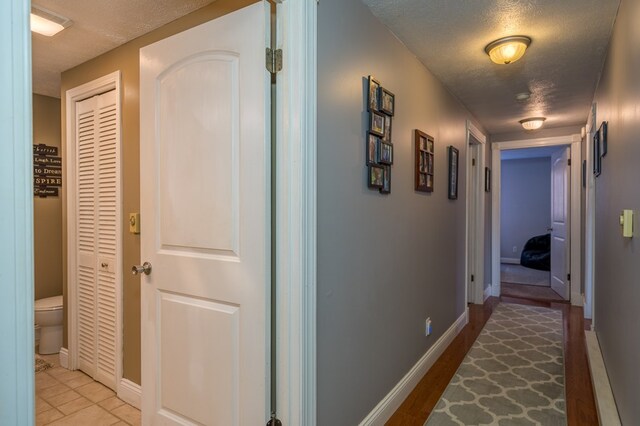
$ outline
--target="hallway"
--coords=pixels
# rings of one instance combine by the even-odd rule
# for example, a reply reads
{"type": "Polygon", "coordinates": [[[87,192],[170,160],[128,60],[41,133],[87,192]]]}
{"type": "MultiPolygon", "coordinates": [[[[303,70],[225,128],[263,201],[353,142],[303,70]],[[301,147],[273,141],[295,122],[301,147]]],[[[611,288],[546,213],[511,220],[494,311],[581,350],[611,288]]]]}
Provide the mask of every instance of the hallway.
{"type": "Polygon", "coordinates": [[[386,424],[388,426],[422,426],[429,416],[451,379],[492,313],[501,302],[545,307],[562,311],[563,317],[564,358],[565,364],[565,393],[567,404],[566,410],[568,425],[574,426],[598,425],[598,418],[592,388],[586,351],[584,330],[590,328],[590,323],[584,320],[582,309],[563,303],[549,303],[528,301],[527,300],[504,297],[491,297],[482,305],[469,305],[469,322],[442,355],[386,424]]]}

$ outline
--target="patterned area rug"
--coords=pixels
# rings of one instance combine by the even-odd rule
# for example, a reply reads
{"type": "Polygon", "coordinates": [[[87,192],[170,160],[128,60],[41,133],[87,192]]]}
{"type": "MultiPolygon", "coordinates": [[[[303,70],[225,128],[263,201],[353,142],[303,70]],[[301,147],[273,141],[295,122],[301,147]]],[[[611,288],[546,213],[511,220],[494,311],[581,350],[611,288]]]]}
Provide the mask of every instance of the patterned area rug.
{"type": "Polygon", "coordinates": [[[466,425],[535,426],[566,425],[562,316],[562,312],[545,308],[501,303],[495,310],[461,365],[425,424],[429,426],[466,425]]]}
{"type": "Polygon", "coordinates": [[[35,358],[35,371],[36,373],[47,370],[48,369],[53,367],[53,364],[52,364],[41,358],[36,355],[35,358]]]}

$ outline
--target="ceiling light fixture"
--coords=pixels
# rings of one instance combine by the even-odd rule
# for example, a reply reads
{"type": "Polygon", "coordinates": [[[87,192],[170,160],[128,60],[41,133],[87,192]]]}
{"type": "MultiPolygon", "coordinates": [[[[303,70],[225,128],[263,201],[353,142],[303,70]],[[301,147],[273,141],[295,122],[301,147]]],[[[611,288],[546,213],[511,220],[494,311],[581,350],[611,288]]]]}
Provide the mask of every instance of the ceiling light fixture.
{"type": "Polygon", "coordinates": [[[525,130],[536,130],[540,128],[543,124],[546,119],[545,117],[533,117],[525,119],[519,121],[522,126],[525,130]]]}
{"type": "Polygon", "coordinates": [[[509,64],[516,61],[522,57],[531,42],[531,38],[524,36],[510,36],[508,37],[501,38],[490,43],[485,47],[485,51],[494,63],[499,64],[509,64]]]}
{"type": "Polygon", "coordinates": [[[516,100],[519,102],[524,102],[529,100],[531,96],[531,93],[527,92],[524,92],[516,94],[516,100]]]}
{"type": "Polygon", "coordinates": [[[32,31],[49,37],[54,35],[71,25],[72,21],[69,19],[37,6],[32,6],[30,18],[31,30],[32,31]]]}

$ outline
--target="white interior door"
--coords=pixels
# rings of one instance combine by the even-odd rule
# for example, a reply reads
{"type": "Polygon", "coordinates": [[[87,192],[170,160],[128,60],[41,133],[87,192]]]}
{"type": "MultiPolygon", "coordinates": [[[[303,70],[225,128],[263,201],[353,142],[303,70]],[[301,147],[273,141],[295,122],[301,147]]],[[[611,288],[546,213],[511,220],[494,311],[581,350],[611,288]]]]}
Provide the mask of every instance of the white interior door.
{"type": "Polygon", "coordinates": [[[261,425],[268,420],[269,374],[268,290],[270,279],[270,182],[269,105],[270,77],[265,68],[266,24],[267,8],[260,2],[141,49],[141,257],[152,264],[152,273],[141,278],[142,316],[142,415],[144,424],[261,425]]]}
{"type": "Polygon", "coordinates": [[[477,293],[476,289],[478,277],[476,268],[477,262],[477,239],[476,224],[477,184],[477,176],[476,171],[477,167],[477,145],[470,143],[468,147],[469,157],[469,165],[468,169],[469,177],[468,222],[468,246],[467,244],[468,258],[467,289],[468,295],[467,302],[474,303],[482,303],[477,300],[477,293]]]}
{"type": "Polygon", "coordinates": [[[569,163],[570,149],[566,147],[555,152],[551,159],[551,223],[551,288],[568,301],[570,297],[570,288],[568,279],[570,250],[569,237],[569,187],[570,170],[569,163]]]}

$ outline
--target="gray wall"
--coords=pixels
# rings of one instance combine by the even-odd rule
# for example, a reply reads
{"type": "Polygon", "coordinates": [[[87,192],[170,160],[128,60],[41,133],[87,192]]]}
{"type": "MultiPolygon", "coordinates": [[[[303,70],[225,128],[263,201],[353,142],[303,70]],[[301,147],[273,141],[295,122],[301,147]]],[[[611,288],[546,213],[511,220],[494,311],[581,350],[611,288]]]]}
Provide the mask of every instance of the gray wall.
{"type": "Polygon", "coordinates": [[[640,333],[638,318],[640,307],[640,222],[638,215],[640,211],[640,115],[637,110],[640,99],[640,11],[640,0],[622,0],[603,73],[596,94],[598,127],[603,120],[609,121],[609,149],[602,162],[602,173],[596,180],[596,199],[595,326],[622,423],[626,425],[638,424],[640,417],[640,370],[637,365],[640,358],[640,333]],[[622,209],[634,209],[634,239],[622,238],[619,216],[622,209]]]}
{"type": "Polygon", "coordinates": [[[550,187],[551,161],[550,157],[502,160],[501,169],[501,248],[500,252],[502,258],[515,258],[519,259],[523,248],[528,239],[534,236],[548,233],[547,229],[550,225],[550,208],[551,200],[550,187]],[[517,247],[517,252],[513,252],[513,246],[517,247]]]}
{"type": "Polygon", "coordinates": [[[472,117],[442,85],[369,11],[360,0],[323,0],[318,7],[318,351],[318,424],[338,426],[358,424],[465,310],[464,260],[465,172],[460,170],[459,200],[453,201],[447,199],[447,146],[454,144],[460,151],[460,164],[465,164],[465,120],[472,117]],[[382,195],[366,187],[365,134],[369,122],[365,104],[365,76],[375,75],[385,87],[395,93],[396,111],[393,123],[394,160],[391,195],[382,195]],[[412,134],[417,128],[435,137],[435,191],[431,194],[414,192],[414,160],[412,134]],[[428,338],[423,335],[426,317],[433,320],[433,334],[428,338]]]}

